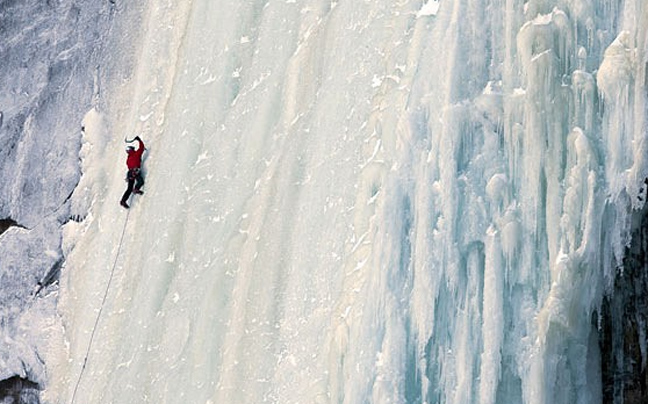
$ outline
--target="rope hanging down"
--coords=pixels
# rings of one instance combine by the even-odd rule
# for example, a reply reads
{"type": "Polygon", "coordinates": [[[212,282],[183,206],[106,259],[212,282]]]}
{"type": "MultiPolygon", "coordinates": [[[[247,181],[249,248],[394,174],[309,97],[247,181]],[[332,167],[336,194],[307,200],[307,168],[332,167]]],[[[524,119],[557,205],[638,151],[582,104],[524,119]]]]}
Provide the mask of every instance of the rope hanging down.
{"type": "Polygon", "coordinates": [[[74,390],[71,402],[71,404],[74,404],[77,392],[88,361],[88,359],[91,348],[98,325],[107,297],[113,278],[116,266],[121,250],[130,212],[128,210],[123,228],[114,262],[111,270],[110,275],[100,307],[93,327],[81,370],[77,381],[74,390]]]}

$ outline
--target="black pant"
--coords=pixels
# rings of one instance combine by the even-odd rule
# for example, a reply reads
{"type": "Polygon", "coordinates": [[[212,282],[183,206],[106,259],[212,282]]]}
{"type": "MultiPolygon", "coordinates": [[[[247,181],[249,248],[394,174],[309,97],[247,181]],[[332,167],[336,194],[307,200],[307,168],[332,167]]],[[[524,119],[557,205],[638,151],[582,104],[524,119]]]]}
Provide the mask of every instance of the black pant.
{"type": "Polygon", "coordinates": [[[137,191],[144,185],[144,180],[141,173],[141,169],[132,169],[128,171],[127,176],[128,186],[122,198],[122,202],[127,202],[133,190],[134,186],[137,191]]]}

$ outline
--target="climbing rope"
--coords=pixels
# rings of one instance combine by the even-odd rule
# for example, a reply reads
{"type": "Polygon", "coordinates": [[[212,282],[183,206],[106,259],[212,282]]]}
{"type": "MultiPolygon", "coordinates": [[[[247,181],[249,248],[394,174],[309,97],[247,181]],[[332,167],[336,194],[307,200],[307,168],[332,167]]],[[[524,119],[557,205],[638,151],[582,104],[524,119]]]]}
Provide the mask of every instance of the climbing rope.
{"type": "Polygon", "coordinates": [[[129,218],[130,210],[128,210],[122,231],[117,251],[110,275],[100,307],[93,327],[81,370],[77,381],[74,390],[71,402],[73,404],[75,400],[78,389],[87,364],[89,355],[94,338],[107,297],[113,278],[117,262],[120,255],[127,224],[129,218]]]}

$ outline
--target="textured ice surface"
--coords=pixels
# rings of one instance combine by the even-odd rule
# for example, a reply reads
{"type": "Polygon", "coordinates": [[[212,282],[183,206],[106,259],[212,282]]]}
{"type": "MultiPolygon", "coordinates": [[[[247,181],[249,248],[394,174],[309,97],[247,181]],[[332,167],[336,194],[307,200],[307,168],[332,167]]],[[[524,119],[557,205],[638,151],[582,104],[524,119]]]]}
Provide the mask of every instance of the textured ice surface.
{"type": "Polygon", "coordinates": [[[645,93],[641,89],[644,73],[646,33],[640,2],[492,2],[260,2],[196,1],[190,4],[150,2],[136,72],[126,90],[107,101],[111,108],[90,112],[84,144],[88,188],[78,195],[91,210],[83,224],[69,223],[61,305],[69,351],[53,369],[52,397],[69,398],[78,383],[78,402],[187,401],[201,403],[296,402],[395,403],[600,403],[601,375],[586,370],[600,360],[593,316],[628,239],[625,213],[637,205],[638,179],[646,174],[645,155],[632,150],[645,145],[645,93]],[[146,196],[135,198],[129,217],[116,203],[124,187],[121,137],[140,133],[148,143],[146,196]],[[81,372],[96,314],[103,308],[86,369],[81,372]],[[104,305],[101,298],[113,269],[115,276],[104,305]],[[108,126],[115,137],[98,143],[108,126]]]}
{"type": "Polygon", "coordinates": [[[150,1],[140,10],[127,1],[115,4],[113,27],[100,41],[106,55],[127,55],[118,60],[103,58],[91,81],[95,101],[84,109],[78,168],[83,174],[67,208],[84,220],[65,223],[60,253],[65,257],[58,308],[63,329],[45,353],[50,380],[46,398],[52,402],[74,402],[317,403],[589,404],[601,402],[601,372],[591,371],[600,361],[596,315],[605,287],[609,287],[629,239],[630,211],[643,205],[637,196],[646,171],[646,10],[641,1],[400,1],[282,1],[196,0],[192,2],[150,1]],[[147,144],[145,196],[135,197],[129,214],[116,204],[124,189],[123,137],[140,134],[147,144]]]}

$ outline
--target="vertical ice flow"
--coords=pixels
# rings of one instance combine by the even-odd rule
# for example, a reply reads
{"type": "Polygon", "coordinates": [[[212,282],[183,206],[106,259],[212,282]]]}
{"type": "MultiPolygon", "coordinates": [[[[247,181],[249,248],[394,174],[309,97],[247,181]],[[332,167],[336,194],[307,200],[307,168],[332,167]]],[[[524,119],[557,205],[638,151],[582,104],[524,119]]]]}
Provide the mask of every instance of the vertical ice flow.
{"type": "Polygon", "coordinates": [[[52,354],[52,381],[47,394],[56,402],[68,402],[78,382],[77,402],[128,403],[319,403],[580,404],[601,402],[601,376],[586,369],[598,360],[595,316],[601,297],[628,240],[628,212],[642,204],[636,197],[646,175],[646,82],[648,11],[640,0],[588,2],[578,0],[334,1],[195,0],[191,2],[150,1],[143,24],[137,70],[130,83],[102,83],[120,88],[104,109],[87,113],[82,180],[73,202],[90,209],[86,221],[67,225],[60,311],[66,331],[63,354],[52,354]],[[121,137],[139,132],[148,145],[145,196],[135,198],[129,216],[116,204],[124,188],[121,137]],[[90,335],[99,309],[102,313],[89,351],[90,335]],[[101,300],[111,273],[114,277],[104,304],[101,300]]]}

